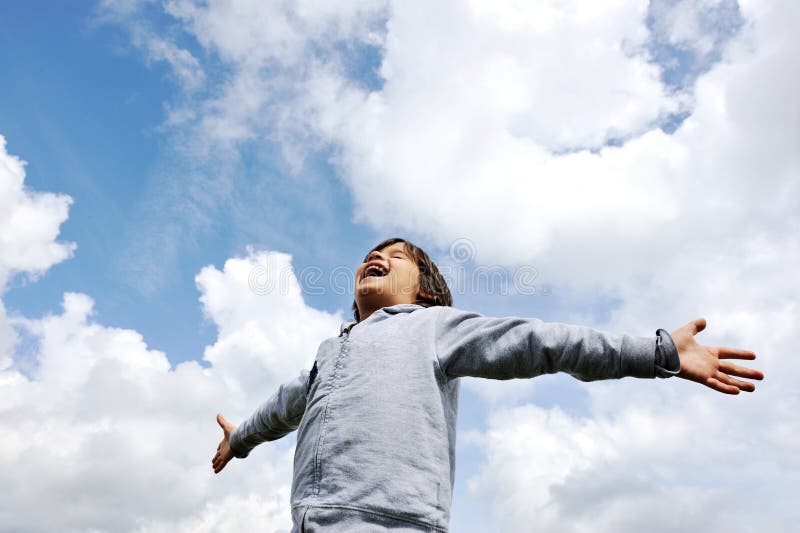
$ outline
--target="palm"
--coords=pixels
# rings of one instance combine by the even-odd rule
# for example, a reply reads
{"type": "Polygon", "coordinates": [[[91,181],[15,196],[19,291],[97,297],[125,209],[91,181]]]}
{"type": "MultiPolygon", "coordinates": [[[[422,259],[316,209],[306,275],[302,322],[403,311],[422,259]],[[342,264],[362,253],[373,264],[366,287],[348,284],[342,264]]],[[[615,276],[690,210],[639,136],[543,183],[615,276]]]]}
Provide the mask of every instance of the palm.
{"type": "Polygon", "coordinates": [[[235,427],[226,420],[219,412],[217,416],[217,421],[223,431],[223,438],[217,448],[217,451],[215,455],[212,459],[212,465],[215,473],[219,473],[234,456],[230,446],[230,436],[235,427]]]}
{"type": "Polygon", "coordinates": [[[737,365],[724,359],[741,359],[752,360],[756,358],[756,354],[751,351],[725,347],[715,347],[700,345],[693,337],[707,326],[705,319],[699,318],[687,324],[671,333],[679,354],[681,370],[677,376],[697,382],[723,393],[730,394],[737,394],[741,391],[753,392],[755,388],[754,384],[737,379],[732,376],[761,380],[764,376],[762,372],[737,365]]]}

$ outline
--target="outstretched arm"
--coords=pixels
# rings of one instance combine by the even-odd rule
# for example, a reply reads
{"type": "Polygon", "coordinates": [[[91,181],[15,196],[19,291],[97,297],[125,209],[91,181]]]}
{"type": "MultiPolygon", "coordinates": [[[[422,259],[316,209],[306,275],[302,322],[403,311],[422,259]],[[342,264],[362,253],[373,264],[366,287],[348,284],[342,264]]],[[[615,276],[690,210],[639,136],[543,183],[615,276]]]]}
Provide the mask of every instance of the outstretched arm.
{"type": "Polygon", "coordinates": [[[435,344],[440,366],[447,377],[473,376],[495,379],[529,378],[547,373],[566,372],[583,381],[621,378],[627,376],[642,378],[668,377],[677,374],[677,353],[668,333],[660,329],[653,336],[637,336],[605,332],[588,327],[555,322],[547,322],[534,318],[484,316],[474,312],[444,306],[439,308],[435,329],[435,344]]]}
{"type": "Polygon", "coordinates": [[[721,359],[739,359],[752,360],[756,358],[756,354],[752,351],[734,348],[705,346],[696,342],[694,336],[705,328],[708,322],[703,318],[698,318],[675,330],[671,334],[679,353],[680,363],[680,371],[677,375],[682,378],[694,381],[726,394],[737,394],[741,391],[752,392],[756,389],[754,384],[731,377],[736,376],[751,379],[761,380],[765,377],[762,372],[737,365],[721,359]]]}
{"type": "Polygon", "coordinates": [[[247,457],[252,449],[260,443],[279,439],[297,428],[305,411],[310,375],[309,371],[303,370],[297,378],[280,386],[277,392],[257,408],[255,412],[238,426],[234,426],[225,420],[221,414],[217,414],[217,421],[223,430],[224,436],[212,461],[215,473],[220,472],[233,457],[242,458],[247,457]]]}

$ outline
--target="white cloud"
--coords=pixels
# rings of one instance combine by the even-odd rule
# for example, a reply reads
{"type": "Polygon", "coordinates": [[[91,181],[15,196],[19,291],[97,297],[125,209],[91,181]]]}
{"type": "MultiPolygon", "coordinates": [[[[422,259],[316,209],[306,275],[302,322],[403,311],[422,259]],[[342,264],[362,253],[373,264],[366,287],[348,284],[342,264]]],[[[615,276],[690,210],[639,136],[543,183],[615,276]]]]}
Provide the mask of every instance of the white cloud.
{"type": "MultiPolygon", "coordinates": [[[[797,188],[800,183],[800,158],[797,126],[800,79],[794,70],[785,68],[796,54],[797,42],[788,36],[798,8],[792,3],[743,6],[747,30],[725,50],[725,61],[698,79],[694,112],[673,136],[660,136],[639,161],[639,168],[653,169],[647,162],[668,149],[680,214],[670,227],[646,230],[655,253],[634,268],[612,263],[607,273],[621,302],[607,322],[595,324],[603,329],[649,335],[658,327],[673,329],[700,315],[708,319],[708,329],[697,336],[700,343],[750,348],[760,356],[756,361],[742,363],[763,370],[768,378],[753,393],[730,398],[680,379],[657,383],[627,380],[573,386],[588,397],[589,413],[572,415],[532,406],[494,411],[487,432],[470,436],[486,450],[486,463],[469,485],[477,496],[491,499],[496,517],[508,531],[526,531],[532,522],[545,531],[790,530],[799,518],[790,497],[800,476],[795,450],[800,446],[800,429],[793,414],[800,410],[800,398],[792,381],[800,367],[794,352],[794,329],[800,318],[797,304],[800,288],[792,269],[799,259],[797,188]],[[619,282],[609,276],[622,271],[619,282]],[[643,274],[632,280],[625,274],[643,274]]],[[[600,278],[599,269],[580,266],[565,275],[600,278]]],[[[637,146],[633,140],[621,152],[637,146]]]]}
{"type": "Polygon", "coordinates": [[[777,475],[771,456],[776,450],[752,435],[752,429],[738,422],[738,413],[729,398],[687,390],[680,404],[662,405],[651,393],[650,400],[630,402],[616,413],[589,418],[572,416],[557,408],[547,410],[531,405],[493,411],[487,432],[464,435],[469,441],[485,450],[487,459],[479,474],[468,482],[474,497],[493,501],[493,516],[504,531],[528,531],[533,523],[539,531],[587,532],[592,531],[761,531],[761,520],[771,521],[776,531],[786,530],[793,521],[786,497],[776,505],[774,491],[790,490],[797,476],[777,475]],[[777,506],[782,514],[770,520],[760,511],[762,505],[777,506]],[[772,489],[755,494],[751,487],[765,484],[769,478],[772,489]]]}
{"type": "Polygon", "coordinates": [[[194,131],[186,148],[207,155],[218,156],[257,136],[279,128],[282,111],[275,106],[295,91],[295,86],[305,78],[314,67],[313,57],[318,54],[336,55],[333,48],[353,40],[375,45],[381,42],[380,33],[375,31],[376,22],[382,20],[387,8],[385,0],[352,1],[329,4],[306,1],[287,4],[277,1],[229,0],[208,3],[195,0],[171,0],[155,3],[178,24],[168,38],[150,28],[147,12],[153,2],[132,2],[125,0],[104,0],[98,7],[98,21],[118,23],[128,29],[133,44],[143,50],[148,59],[170,63],[182,86],[189,94],[207,79],[195,56],[178,42],[187,35],[192,36],[208,55],[223,62],[222,72],[211,81],[207,99],[197,100],[192,98],[171,107],[168,123],[189,124],[194,131]]]}
{"type": "MultiPolygon", "coordinates": [[[[496,33],[482,41],[482,27],[475,29],[462,8],[433,30],[437,14],[397,7],[390,21],[382,72],[387,79],[382,90],[366,94],[334,71],[322,69],[309,83],[302,113],[324,138],[341,147],[336,160],[357,204],[355,219],[384,231],[401,229],[443,245],[467,235],[476,243],[479,262],[533,263],[549,282],[615,285],[649,275],[653,266],[669,260],[679,248],[721,245],[723,239],[766,228],[785,231],[796,217],[797,159],[797,69],[786,69],[794,54],[789,26],[777,7],[770,18],[754,20],[745,9],[748,25],[726,51],[725,60],[697,82],[691,114],[673,136],[654,129],[624,128],[633,137],[622,146],[556,156],[547,149],[569,117],[560,111],[541,131],[552,136],[543,140],[521,134],[513,122],[527,122],[527,111],[512,102],[543,103],[529,112],[540,119],[559,106],[570,106],[572,94],[601,113],[618,115],[612,96],[637,85],[618,73],[575,86],[587,93],[555,94],[561,79],[541,69],[536,76],[485,86],[480,75],[502,55],[514,36],[496,33]],[[531,90],[531,79],[555,92],[539,101],[531,90]],[[459,55],[465,45],[471,53],[468,59],[459,55]]],[[[504,59],[498,64],[535,68],[563,48],[586,51],[604,35],[610,44],[619,43],[618,35],[636,35],[644,26],[634,9],[626,15],[600,17],[586,41],[571,39],[543,47],[517,46],[517,63],[504,59]]],[[[580,63],[566,62],[570,76],[587,76],[580,63]]],[[[655,76],[652,86],[642,86],[643,96],[661,92],[655,76]]],[[[628,66],[642,60],[619,53],[617,60],[628,66]]],[[[582,127],[593,128],[592,116],[579,112],[582,127]]],[[[659,106],[643,99],[641,108],[654,112],[659,106]]],[[[601,115],[597,123],[607,126],[613,121],[601,115]]],[[[635,94],[625,99],[637,103],[635,94]]]]}
{"type": "MultiPolygon", "coordinates": [[[[404,231],[442,246],[467,235],[477,244],[478,262],[533,263],[547,281],[584,287],[597,283],[608,286],[650,275],[652,265],[668,261],[675,248],[700,245],[754,228],[753,220],[781,225],[780,216],[792,217],[796,187],[796,69],[784,69],[794,55],[787,16],[759,17],[748,4],[741,9],[746,25],[724,52],[722,61],[686,94],[673,94],[660,79],[661,70],[648,54],[652,38],[646,17],[656,17],[655,33],[690,32],[680,38],[696,43],[691,28],[672,19],[683,13],[692,20],[731,10],[728,2],[706,2],[692,12],[688,4],[660,5],[649,13],[647,1],[622,1],[590,7],[584,3],[452,2],[420,9],[412,3],[348,5],[340,11],[303,4],[295,11],[246,1],[209,4],[169,1],[165,8],[204,49],[221,57],[224,66],[212,97],[198,103],[196,116],[175,108],[175,116],[194,116],[196,121],[182,124],[189,130],[199,129],[219,146],[234,147],[262,136],[278,141],[293,171],[298,172],[305,154],[329,144],[335,146],[334,159],[355,199],[354,219],[382,231],[404,231]],[[343,66],[346,55],[335,51],[338,44],[368,42],[381,45],[381,88],[370,92],[343,66]],[[680,109],[692,112],[673,136],[657,128],[663,117],[680,109]],[[622,146],[602,146],[613,137],[626,140],[622,146]],[[769,187],[756,186],[755,175],[769,180],[769,187]],[[584,146],[596,151],[560,152],[584,146]]],[[[796,9],[789,3],[775,3],[774,13],[796,9]]]]}
{"type": "Polygon", "coordinates": [[[479,474],[467,482],[474,499],[491,501],[495,519],[508,531],[526,531],[533,522],[543,531],[658,531],[693,530],[790,531],[799,517],[790,495],[800,478],[800,463],[795,452],[800,444],[800,426],[796,414],[800,408],[800,399],[794,379],[800,369],[800,363],[794,355],[794,331],[800,319],[796,284],[783,294],[774,286],[791,278],[790,270],[798,255],[797,240],[775,244],[775,248],[758,254],[740,247],[699,267],[688,253],[685,262],[678,261],[674,271],[661,270],[667,276],[645,291],[630,288],[621,294],[623,302],[612,314],[612,321],[598,325],[604,329],[650,335],[657,326],[674,329],[696,316],[705,316],[709,326],[696,337],[704,345],[746,347],[758,353],[756,361],[733,361],[765,372],[766,380],[756,383],[756,392],[731,397],[678,378],[654,381],[630,379],[586,384],[564,378],[561,391],[564,398],[584,397],[587,408],[568,415],[559,408],[544,409],[532,404],[512,409],[496,406],[488,416],[488,431],[466,434],[465,439],[480,446],[486,457],[479,474]]]}
{"type": "Polygon", "coordinates": [[[221,271],[212,266],[205,267],[196,277],[204,312],[215,324],[219,332],[216,342],[205,350],[204,359],[210,362],[217,371],[235,378],[236,387],[241,387],[247,395],[245,407],[250,406],[260,397],[250,395],[272,389],[296,376],[301,368],[311,369],[319,343],[324,337],[336,335],[343,315],[334,315],[308,307],[303,301],[299,283],[292,268],[290,255],[276,252],[257,252],[251,249],[246,257],[228,259],[221,271]]]}
{"type": "Polygon", "coordinates": [[[6,139],[0,134],[0,294],[4,291],[11,275],[22,272],[28,273],[28,277],[35,280],[52,266],[72,256],[76,247],[76,243],[56,241],[62,223],[66,220],[72,200],[69,196],[63,194],[43,193],[29,190],[24,186],[25,173],[24,169],[25,163],[17,157],[6,153],[6,139]]]}
{"type": "MultiPolygon", "coordinates": [[[[469,76],[489,51],[473,52],[468,60],[446,56],[470,39],[482,42],[475,32],[459,33],[459,12],[436,32],[423,30],[431,20],[390,21],[383,71],[387,79],[382,91],[365,94],[334,73],[322,73],[308,91],[309,113],[324,136],[342,146],[339,164],[356,200],[358,219],[379,229],[402,228],[444,244],[465,234],[475,241],[482,261],[533,262],[549,280],[589,288],[596,284],[613,288],[622,303],[602,329],[652,335],[656,327],[676,328],[697,315],[709,318],[709,329],[700,342],[749,347],[762,357],[750,365],[764,370],[769,379],[753,396],[712,398],[691,389],[699,385],[672,381],[655,390],[653,383],[618,382],[586,386],[591,405],[615,412],[576,418],[530,406],[489,426],[484,473],[470,484],[480,495],[495,502],[496,517],[508,531],[526,531],[533,522],[546,531],[720,530],[744,527],[757,530],[765,520],[778,531],[793,523],[788,494],[799,473],[793,454],[800,437],[792,417],[763,415],[768,412],[793,413],[800,407],[786,376],[794,375],[790,324],[796,324],[798,288],[791,267],[797,263],[798,171],[798,72],[788,68],[797,52],[797,40],[790,37],[796,6],[777,2],[760,13],[744,6],[745,28],[724,52],[724,60],[696,82],[692,113],[672,136],[654,128],[618,147],[566,155],[550,154],[546,143],[521,136],[504,118],[526,116],[503,89],[524,86],[520,78],[490,89],[488,97],[467,101],[477,83],[469,76]],[[655,427],[646,433],[646,421],[666,423],[676,435],[657,440],[655,427]],[[685,457],[711,447],[716,455],[696,464],[685,457]],[[766,479],[775,480],[771,489],[754,498],[746,486],[763,486],[766,479]],[[683,435],[690,430],[701,431],[709,446],[683,435]],[[601,445],[604,439],[623,451],[606,456],[601,445]],[[709,522],[709,509],[722,510],[725,516],[709,522]],[[772,521],[757,509],[767,507],[777,510],[772,521]],[[678,465],[671,471],[657,469],[663,460],[678,465]],[[641,409],[635,424],[628,420],[641,409]],[[635,447],[643,439],[651,445],[635,447]]],[[[582,98],[605,111],[603,84],[582,98]]],[[[560,100],[554,96],[546,104],[558,107],[560,100]]]]}
{"type": "MultiPolygon", "coordinates": [[[[382,33],[374,26],[384,20],[385,1],[352,1],[329,4],[314,2],[202,1],[102,0],[96,9],[96,22],[121,25],[147,62],[162,61],[170,66],[179,89],[174,100],[165,104],[166,115],[162,130],[169,134],[167,154],[150,177],[145,197],[136,208],[135,225],[129,232],[129,243],[114,261],[122,278],[148,297],[176,278],[178,270],[177,250],[205,239],[214,231],[214,221],[227,216],[235,228],[246,234],[252,227],[252,220],[241,222],[241,202],[253,201],[250,195],[238,196],[244,188],[252,189],[252,182],[242,179],[238,149],[244,142],[262,142],[263,137],[284,139],[289,128],[296,137],[298,119],[282,105],[314,67],[314,54],[335,54],[338,47],[351,48],[353,40],[379,45],[382,33]]],[[[271,157],[269,163],[282,168],[286,162],[290,172],[305,179],[310,175],[303,166],[305,157],[313,150],[306,145],[282,143],[281,148],[285,161],[271,157]]]]}
{"type": "Polygon", "coordinates": [[[291,270],[291,256],[250,250],[246,257],[228,259],[222,272],[209,265],[196,276],[204,311],[220,331],[216,343],[206,349],[207,369],[194,360],[172,366],[164,353],[149,348],[140,334],[128,329],[106,327],[92,319],[94,302],[85,294],[65,293],[61,313],[38,318],[14,317],[11,323],[36,341],[36,348],[25,356],[31,360],[0,370],[0,430],[5,436],[0,445],[0,483],[13,488],[0,503],[1,528],[18,531],[46,531],[56,524],[60,531],[108,530],[119,531],[235,531],[259,529],[286,531],[291,527],[289,504],[293,450],[284,443],[264,444],[245,461],[235,460],[216,478],[209,463],[221,435],[214,416],[220,410],[234,424],[249,414],[282,384],[310,366],[320,340],[336,334],[342,317],[306,308],[291,270]],[[291,290],[257,295],[248,286],[248,274],[260,265],[278,265],[291,290]]]}
{"type": "MultiPolygon", "coordinates": [[[[507,530],[527,530],[532,522],[546,530],[759,529],[781,530],[798,518],[787,498],[799,476],[795,456],[800,434],[795,418],[800,402],[789,379],[797,368],[792,352],[792,326],[797,323],[797,279],[800,166],[800,71],[793,67],[799,50],[794,31],[800,8],[795,1],[739,2],[743,27],[719,52],[721,58],[681,94],[672,93],[646,51],[654,37],[707,58],[721,45],[723,30],[710,41],[701,36],[709,10],[723,3],[675,3],[656,13],[655,36],[648,34],[646,1],[615,2],[602,8],[573,3],[482,3],[391,4],[384,32],[374,20],[342,38],[381,43],[381,87],[366,90],[335,54],[313,52],[287,28],[276,27],[251,39],[210,24],[213,12],[191,4],[190,16],[172,9],[205,48],[219,53],[231,71],[197,119],[231,146],[262,135],[279,142],[297,166],[304,154],[326,145],[334,146],[334,160],[355,201],[355,219],[381,231],[404,231],[442,246],[467,235],[476,245],[478,263],[534,264],[546,282],[588,293],[597,286],[621,301],[603,328],[651,336],[656,327],[674,328],[700,315],[710,320],[701,342],[748,347],[760,355],[754,365],[768,375],[755,394],[728,397],[676,379],[658,383],[631,380],[573,386],[589,396],[590,413],[571,415],[532,406],[499,411],[486,435],[472,436],[487,452],[485,469],[470,485],[492,501],[507,530]],[[672,135],[657,127],[666,115],[678,111],[689,115],[672,135]],[[261,44],[256,61],[277,63],[281,69],[253,68],[246,55],[261,44]],[[718,455],[704,463],[693,454],[709,450],[691,431],[700,432],[718,455]],[[754,495],[744,493],[746,483],[767,488],[754,495]],[[622,139],[621,146],[603,146],[609,139],[622,139]],[[586,507],[575,503],[588,500],[605,504],[586,507]],[[663,439],[656,421],[670,429],[663,439]]],[[[255,21],[275,13],[269,5],[255,13],[247,2],[225,6],[255,21]]]]}
{"type": "MultiPolygon", "coordinates": [[[[6,138],[0,134],[0,297],[6,291],[8,283],[13,276],[24,273],[30,281],[35,281],[52,266],[72,256],[76,243],[56,241],[61,225],[67,217],[72,200],[68,195],[31,191],[25,187],[25,162],[6,151],[6,138]]],[[[6,308],[0,300],[0,371],[12,365],[12,353],[18,341],[17,334],[9,324],[6,308]]]]}
{"type": "Polygon", "coordinates": [[[380,0],[340,2],[334,5],[310,1],[295,2],[290,6],[277,1],[261,2],[253,0],[229,0],[210,4],[193,0],[173,0],[164,3],[165,11],[185,23],[187,31],[195,36],[204,47],[219,54],[222,59],[243,66],[269,66],[273,64],[283,67],[295,66],[305,60],[310,52],[309,47],[317,43],[327,43],[359,38],[367,32],[374,16],[384,10],[386,2],[380,0]]]}

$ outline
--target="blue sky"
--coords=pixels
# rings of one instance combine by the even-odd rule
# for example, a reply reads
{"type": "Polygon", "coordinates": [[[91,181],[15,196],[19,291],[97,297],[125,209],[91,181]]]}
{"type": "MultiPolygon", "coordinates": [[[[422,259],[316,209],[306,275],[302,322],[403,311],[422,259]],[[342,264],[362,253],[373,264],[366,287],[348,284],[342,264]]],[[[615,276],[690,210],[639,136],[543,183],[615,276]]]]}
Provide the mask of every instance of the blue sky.
{"type": "MultiPolygon", "coordinates": [[[[7,13],[8,31],[3,31],[2,59],[9,80],[0,110],[9,151],[27,160],[26,184],[30,189],[66,193],[73,199],[69,218],[61,227],[60,239],[79,244],[73,258],[55,266],[34,283],[21,273],[11,283],[4,299],[9,310],[31,317],[58,312],[64,291],[84,292],[95,297],[96,319],[106,325],[133,329],[141,333],[150,348],[165,351],[173,365],[185,360],[201,360],[204,347],[213,342],[217,329],[203,318],[193,275],[207,264],[221,264],[230,256],[244,253],[245,243],[292,253],[297,271],[313,264],[328,272],[338,265],[354,270],[364,253],[383,236],[367,227],[350,222],[351,200],[322,156],[315,164],[319,175],[313,183],[269,188],[268,181],[280,179],[280,169],[271,168],[269,148],[240,165],[242,180],[260,188],[267,205],[247,205],[239,218],[255,217],[251,224],[238,224],[225,209],[211,227],[198,232],[196,243],[174,242],[179,264],[156,274],[165,278],[153,291],[138,286],[134,274],[121,266],[131,249],[153,251],[149,246],[137,246],[153,196],[158,194],[158,181],[165,172],[181,172],[180,163],[175,163],[169,139],[158,131],[164,116],[162,103],[174,92],[163,64],[145,64],[118,29],[94,23],[94,3],[81,6],[47,5],[47,17],[36,16],[44,8],[33,3],[15,3],[7,13]]],[[[351,287],[347,294],[309,291],[304,295],[308,305],[333,312],[340,308],[348,314],[353,295],[351,287]]],[[[466,400],[461,425],[479,418],[481,404],[466,400]]],[[[459,471],[469,472],[469,449],[464,452],[459,471]]],[[[368,67],[374,57],[359,57],[368,67]]]]}
{"type": "MultiPolygon", "coordinates": [[[[181,263],[156,274],[165,278],[153,292],[141,287],[123,264],[131,250],[150,252],[147,244],[138,247],[150,205],[165,174],[182,172],[169,142],[158,130],[164,118],[163,105],[174,91],[163,64],[145,64],[119,29],[94,23],[94,3],[85,3],[79,10],[72,6],[49,6],[47,17],[35,16],[43,8],[31,2],[11,5],[9,31],[4,32],[3,61],[12,84],[7,84],[2,106],[4,134],[9,141],[9,150],[28,160],[26,184],[34,189],[68,193],[74,200],[69,219],[62,227],[61,238],[79,243],[74,258],[53,268],[39,282],[27,284],[21,275],[5,298],[9,306],[30,315],[56,310],[65,289],[103,296],[97,299],[97,312],[105,324],[129,327],[141,332],[152,346],[167,352],[173,362],[197,358],[216,333],[202,320],[193,275],[205,264],[219,264],[232,255],[243,252],[245,243],[284,250],[295,255],[298,270],[309,265],[355,265],[375,238],[375,233],[348,222],[348,195],[335,184],[319,183],[323,190],[286,186],[269,190],[270,205],[245,205],[254,227],[235,227],[236,221],[226,212],[196,236],[197,242],[176,241],[181,263]],[[298,239],[296,223],[312,218],[320,249],[306,246],[298,239]],[[259,234],[259,226],[278,226],[277,235],[259,234]],[[247,235],[236,234],[245,228],[247,235]],[[282,212],[269,211],[277,206],[282,212]],[[61,7],[62,13],[50,12],[61,7]]],[[[275,169],[270,167],[269,155],[259,154],[237,171],[263,191],[275,169]]],[[[349,308],[351,298],[309,294],[309,304],[325,309],[349,308]]],[[[320,172],[331,179],[330,170],[321,165],[320,172]]]]}
{"type": "MultiPolygon", "coordinates": [[[[26,412],[75,421],[65,452],[78,466],[43,486],[37,499],[55,498],[61,482],[90,501],[100,486],[121,498],[128,493],[108,481],[123,470],[82,482],[81,469],[105,471],[83,455],[94,438],[109,438],[109,458],[136,466],[137,454],[112,440],[130,438],[141,418],[131,406],[170,412],[140,425],[154,431],[152,457],[165,457],[161,472],[185,472],[179,480],[139,478],[131,486],[155,484],[178,494],[173,502],[146,501],[117,517],[87,510],[63,515],[63,529],[222,529],[227,512],[286,531],[293,436],[257,453],[226,480],[203,479],[200,460],[217,445],[213,414],[219,409],[243,417],[314,354],[307,346],[338,332],[338,319],[349,319],[353,291],[334,291],[327,277],[338,269],[353,272],[367,250],[388,236],[406,236],[427,250],[441,265],[464,266],[467,280],[489,265],[510,275],[530,267],[537,269],[535,294],[499,294],[497,287],[454,293],[456,306],[498,316],[515,314],[646,336],[703,315],[709,319],[708,343],[741,346],[774,354],[757,368],[789,368],[790,331],[778,330],[768,342],[758,336],[759,324],[791,324],[797,284],[775,285],[796,258],[798,164],[796,149],[797,77],[782,68],[799,43],[783,35],[798,10],[789,3],[634,1],[593,8],[547,2],[529,4],[447,2],[436,8],[378,1],[326,9],[240,1],[106,2],[77,3],[13,2],[0,8],[5,30],[0,35],[2,160],[23,159],[25,194],[68,194],[68,217],[59,224],[55,202],[32,217],[60,230],[56,238],[30,237],[30,249],[43,256],[60,242],[78,245],[68,258],[41,260],[37,269],[2,261],[0,332],[12,326],[19,338],[0,352],[7,397],[19,398],[0,410],[4,426],[16,426],[26,412]],[[302,297],[249,295],[240,275],[271,253],[289,254],[296,273],[319,269],[321,281],[300,280],[302,297]],[[98,386],[122,391],[107,412],[88,401],[98,386]],[[286,340],[276,322],[307,321],[308,339],[286,340]],[[176,460],[169,443],[175,427],[195,434],[176,460]],[[475,246],[470,262],[455,262],[450,246],[459,241],[475,246]],[[44,407],[32,391],[42,387],[59,407],[44,407]],[[259,375],[264,387],[247,385],[259,375]]],[[[509,531],[524,531],[534,515],[513,506],[521,492],[529,493],[542,530],[580,529],[593,521],[560,511],[581,500],[591,481],[617,487],[629,468],[641,467],[640,485],[685,507],[687,525],[715,530],[728,523],[708,524],[703,506],[741,497],[769,471],[775,474],[774,491],[760,497],[775,507],[774,531],[794,515],[780,489],[798,479],[798,463],[788,455],[800,435],[797,423],[758,417],[759,408],[792,413],[797,397],[718,398],[695,384],[633,380],[588,385],[561,374],[520,383],[470,383],[462,387],[453,531],[479,531],[497,523],[509,531]],[[691,462],[664,474],[649,449],[661,441],[674,462],[696,447],[690,430],[705,427],[708,441],[726,446],[740,436],[702,417],[707,411],[742,417],[766,435],[743,449],[727,449],[702,480],[695,477],[691,462]],[[773,456],[729,488],[724,462],[749,457],[758,448],[773,456]],[[627,455],[619,456],[580,443],[612,442],[627,455]],[[521,434],[531,447],[515,458],[508,449],[521,434]],[[646,424],[658,415],[671,431],[666,437],[646,424]],[[520,411],[530,420],[508,425],[520,411]]],[[[18,475],[34,475],[51,465],[40,431],[31,429],[0,455],[2,465],[24,450],[44,454],[18,475]]],[[[636,530],[642,524],[620,510],[627,493],[611,491],[595,526],[604,531],[636,530]]],[[[746,505],[731,515],[754,528],[768,518],[746,505]]],[[[4,526],[33,532],[41,527],[32,516],[4,526]]],[[[33,509],[21,496],[8,505],[33,509]]],[[[658,507],[646,499],[641,512],[658,507]]]]}
{"type": "MultiPolygon", "coordinates": [[[[170,213],[170,221],[187,226],[191,239],[173,238],[169,251],[151,249],[152,225],[165,223],[154,210],[171,206],[154,206],[170,182],[194,171],[175,153],[174,138],[163,127],[165,104],[174,100],[178,91],[164,62],[144,60],[119,27],[99,22],[95,2],[67,6],[31,3],[13,3],[4,9],[9,28],[3,35],[2,59],[9,81],[2,104],[3,132],[9,143],[9,151],[28,161],[26,183],[32,189],[66,193],[75,201],[60,234],[64,240],[76,242],[79,250],[71,260],[54,266],[43,279],[28,284],[20,275],[4,298],[8,305],[29,316],[57,309],[64,289],[98,295],[96,309],[105,324],[134,328],[145,336],[149,345],[166,352],[173,362],[197,358],[216,333],[202,318],[192,273],[209,264],[220,264],[228,257],[242,253],[246,244],[292,253],[297,271],[312,264],[329,273],[336,265],[354,268],[365,250],[388,234],[351,221],[352,199],[327,161],[330,148],[312,155],[309,172],[299,183],[286,180],[276,150],[265,141],[243,146],[234,171],[242,203],[219,206],[212,222],[198,230],[185,214],[170,213]],[[159,280],[150,284],[137,278],[142,269],[159,280]],[[45,8],[47,16],[35,16],[45,8]]],[[[381,54],[375,46],[339,46],[356,81],[371,89],[381,88],[376,72],[381,54]]],[[[661,62],[672,66],[663,73],[669,85],[679,85],[675,80],[698,70],[696,56],[691,51],[653,41],[652,46],[661,62]]],[[[558,302],[541,298],[497,302],[497,310],[546,316],[558,302]]],[[[353,297],[309,290],[305,295],[310,306],[327,310],[348,309],[353,297]]],[[[608,304],[588,303],[598,308],[593,313],[607,313],[608,304]]],[[[668,118],[664,126],[670,128],[675,118],[668,118]]]]}

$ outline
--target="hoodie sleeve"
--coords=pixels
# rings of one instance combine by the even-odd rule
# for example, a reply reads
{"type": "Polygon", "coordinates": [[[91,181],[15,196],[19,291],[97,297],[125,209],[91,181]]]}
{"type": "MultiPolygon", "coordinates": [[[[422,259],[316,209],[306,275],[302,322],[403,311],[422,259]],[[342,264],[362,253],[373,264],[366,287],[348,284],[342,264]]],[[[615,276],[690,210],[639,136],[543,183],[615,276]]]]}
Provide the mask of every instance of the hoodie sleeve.
{"type": "Polygon", "coordinates": [[[660,378],[668,378],[679,374],[681,369],[679,353],[670,333],[664,329],[659,328],[656,333],[658,337],[657,340],[656,363],[656,376],[660,378]]]}
{"type": "MultiPolygon", "coordinates": [[[[308,390],[312,377],[308,370],[303,370],[300,375],[291,381],[280,386],[272,396],[258,407],[252,415],[235,428],[230,437],[230,445],[235,457],[240,458],[247,457],[252,449],[263,442],[276,440],[286,435],[297,428],[305,411],[308,390]]],[[[312,373],[316,374],[314,366],[312,373]]]]}
{"type": "Polygon", "coordinates": [[[627,376],[642,378],[656,378],[657,335],[643,337],[603,332],[589,327],[544,321],[534,318],[483,316],[477,313],[443,306],[437,317],[435,332],[435,347],[442,371],[449,378],[468,376],[496,379],[529,378],[544,374],[565,372],[583,381],[621,378],[627,376]]]}

